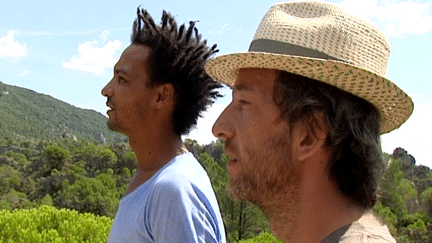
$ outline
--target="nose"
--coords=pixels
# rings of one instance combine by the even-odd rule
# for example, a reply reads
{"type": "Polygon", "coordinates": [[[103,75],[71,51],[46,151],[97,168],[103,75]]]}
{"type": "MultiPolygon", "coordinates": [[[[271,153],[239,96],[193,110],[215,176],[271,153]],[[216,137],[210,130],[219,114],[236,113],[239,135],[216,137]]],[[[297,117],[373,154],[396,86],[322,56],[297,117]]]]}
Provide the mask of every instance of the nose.
{"type": "Polygon", "coordinates": [[[112,92],[111,83],[112,80],[110,81],[105,85],[101,91],[102,96],[103,96],[107,97],[112,96],[112,92]]]}
{"type": "Polygon", "coordinates": [[[232,125],[233,119],[230,109],[231,105],[227,106],[216,121],[212,128],[212,132],[216,137],[221,138],[226,140],[227,139],[231,138],[236,134],[232,125]]]}

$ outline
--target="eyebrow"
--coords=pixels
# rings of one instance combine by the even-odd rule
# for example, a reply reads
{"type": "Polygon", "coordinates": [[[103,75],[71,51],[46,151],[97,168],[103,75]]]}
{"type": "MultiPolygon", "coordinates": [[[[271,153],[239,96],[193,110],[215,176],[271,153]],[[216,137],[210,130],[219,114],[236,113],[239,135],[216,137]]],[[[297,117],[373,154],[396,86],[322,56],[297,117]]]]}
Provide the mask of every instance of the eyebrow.
{"type": "Polygon", "coordinates": [[[121,73],[125,74],[126,72],[126,70],[121,68],[114,67],[114,73],[117,74],[121,73]]]}
{"type": "Polygon", "coordinates": [[[252,91],[254,90],[252,86],[247,84],[240,84],[238,85],[234,85],[233,88],[234,89],[238,91],[252,91]]]}

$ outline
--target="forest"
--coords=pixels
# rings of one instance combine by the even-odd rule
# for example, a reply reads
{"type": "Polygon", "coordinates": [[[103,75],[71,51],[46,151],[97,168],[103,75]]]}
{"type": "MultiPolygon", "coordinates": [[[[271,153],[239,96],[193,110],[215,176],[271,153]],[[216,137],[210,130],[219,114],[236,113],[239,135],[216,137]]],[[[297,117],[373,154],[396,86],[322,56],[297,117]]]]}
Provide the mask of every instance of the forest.
{"type": "MultiPolygon", "coordinates": [[[[134,153],[126,142],[121,143],[103,144],[93,141],[63,139],[56,142],[48,142],[41,140],[10,140],[2,138],[0,142],[0,230],[0,242],[19,242],[25,229],[25,220],[17,220],[17,216],[7,216],[4,212],[15,212],[31,214],[31,210],[38,209],[37,218],[46,218],[40,213],[44,210],[52,217],[59,210],[63,210],[59,217],[69,218],[69,224],[76,215],[83,215],[77,222],[96,221],[91,225],[100,225],[91,232],[88,227],[82,230],[62,224],[43,223],[39,228],[41,234],[52,234],[53,239],[61,239],[61,235],[77,235],[80,242],[97,242],[106,240],[121,197],[124,193],[137,165],[137,161],[134,153]],[[15,223],[24,229],[11,234],[13,222],[6,222],[13,218],[15,223]],[[76,213],[66,217],[65,210],[71,210],[76,213]],[[8,235],[4,231],[8,227],[8,235]]],[[[379,188],[379,200],[373,209],[387,226],[398,242],[431,242],[432,228],[432,172],[428,167],[415,165],[415,159],[401,148],[396,148],[393,154],[383,154],[383,159],[389,164],[379,188]]],[[[210,178],[219,203],[225,225],[228,242],[278,242],[271,236],[267,220],[261,211],[250,203],[234,201],[229,198],[226,191],[228,178],[226,166],[227,158],[223,154],[223,141],[219,140],[207,145],[200,145],[195,140],[186,139],[185,144],[206,170],[210,178]]]]}
{"type": "MultiPolygon", "coordinates": [[[[77,108],[47,95],[40,94],[31,90],[5,84],[0,81],[0,242],[106,242],[119,203],[137,166],[137,160],[125,137],[106,128],[107,118],[96,111],[77,108]]],[[[396,148],[392,154],[383,154],[383,160],[387,167],[378,189],[378,201],[373,209],[398,242],[432,242],[432,173],[429,167],[416,164],[415,158],[402,148],[396,148]]],[[[227,157],[223,155],[224,141],[218,140],[206,145],[202,145],[193,140],[185,139],[185,146],[192,152],[208,173],[218,200],[226,230],[228,242],[257,243],[278,242],[271,234],[267,220],[259,209],[249,203],[230,200],[227,194],[228,171],[226,167],[227,157]]]]}

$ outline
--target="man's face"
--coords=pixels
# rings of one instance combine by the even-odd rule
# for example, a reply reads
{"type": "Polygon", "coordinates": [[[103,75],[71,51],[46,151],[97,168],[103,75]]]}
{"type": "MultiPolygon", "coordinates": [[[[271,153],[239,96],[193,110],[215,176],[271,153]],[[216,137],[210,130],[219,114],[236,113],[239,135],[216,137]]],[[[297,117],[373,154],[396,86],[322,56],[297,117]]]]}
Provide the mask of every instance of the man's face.
{"type": "Polygon", "coordinates": [[[147,61],[150,49],[142,45],[130,45],[124,52],[114,68],[114,75],[112,79],[102,90],[102,95],[108,98],[107,105],[110,109],[107,113],[109,117],[108,126],[111,129],[128,135],[135,129],[143,126],[147,120],[149,110],[148,106],[152,92],[152,89],[146,86],[149,82],[149,77],[147,61]]]}
{"type": "Polygon", "coordinates": [[[273,100],[273,88],[279,74],[278,70],[264,69],[240,69],[238,77],[233,87],[233,100],[220,116],[212,128],[215,136],[225,139],[225,152],[230,158],[228,169],[230,176],[230,193],[233,198],[250,201],[262,206],[263,201],[282,193],[287,194],[294,194],[289,198],[296,199],[295,193],[300,175],[298,166],[294,166],[291,160],[291,148],[290,131],[288,123],[280,118],[280,111],[273,100]]]}

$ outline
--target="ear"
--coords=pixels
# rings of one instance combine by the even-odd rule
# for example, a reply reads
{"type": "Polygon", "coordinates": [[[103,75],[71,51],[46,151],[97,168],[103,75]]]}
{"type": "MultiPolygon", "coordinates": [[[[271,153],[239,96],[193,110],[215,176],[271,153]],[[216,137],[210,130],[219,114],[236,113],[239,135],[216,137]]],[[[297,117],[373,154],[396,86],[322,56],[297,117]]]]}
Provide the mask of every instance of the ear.
{"type": "Polygon", "coordinates": [[[175,90],[172,84],[164,84],[155,88],[156,94],[156,101],[155,106],[157,109],[161,109],[166,107],[174,103],[175,90]]]}
{"type": "Polygon", "coordinates": [[[310,118],[310,123],[313,127],[313,131],[304,121],[300,121],[295,124],[292,130],[292,136],[294,144],[294,153],[298,160],[299,161],[304,161],[312,158],[319,153],[323,153],[326,139],[328,134],[328,129],[324,120],[322,112],[316,113],[310,118]]]}

